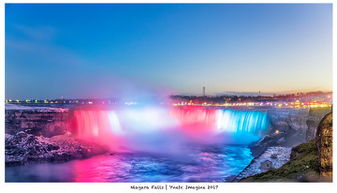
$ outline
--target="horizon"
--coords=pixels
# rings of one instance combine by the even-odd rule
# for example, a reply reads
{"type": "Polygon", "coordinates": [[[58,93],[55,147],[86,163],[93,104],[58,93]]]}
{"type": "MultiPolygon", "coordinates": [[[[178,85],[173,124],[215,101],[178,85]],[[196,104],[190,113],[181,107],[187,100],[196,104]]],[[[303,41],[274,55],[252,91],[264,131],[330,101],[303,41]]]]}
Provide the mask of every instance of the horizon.
{"type": "Polygon", "coordinates": [[[129,97],[136,95],[140,97],[165,96],[180,94],[198,95],[202,93],[202,87],[205,86],[207,95],[215,95],[228,92],[237,93],[268,93],[272,94],[317,91],[332,92],[332,5],[326,4],[116,4],[6,4],[5,23],[5,82],[6,98],[26,99],[31,98],[89,98],[129,97]]]}
{"type": "MultiPolygon", "coordinates": [[[[172,94],[165,97],[168,98],[175,96],[190,97],[207,97],[207,98],[228,96],[229,97],[233,96],[242,97],[273,97],[289,95],[301,93],[302,94],[309,94],[313,93],[322,94],[331,94],[334,92],[332,91],[328,91],[314,90],[316,91],[300,92],[290,92],[270,93],[266,93],[260,92],[262,93],[254,92],[226,92],[214,94],[211,95],[211,94],[203,96],[200,92],[200,94],[172,94]]],[[[77,97],[79,98],[69,98],[61,96],[62,97],[46,98],[5,98],[5,100],[14,100],[12,101],[18,100],[22,101],[23,100],[71,100],[99,100],[118,99],[124,99],[126,98],[113,97],[115,96],[109,97],[97,97],[87,98],[81,97],[83,98],[77,97]]],[[[155,95],[150,96],[141,99],[147,99],[155,97],[159,97],[155,95]]],[[[128,99],[133,99],[129,97],[128,97],[128,99]]]]}

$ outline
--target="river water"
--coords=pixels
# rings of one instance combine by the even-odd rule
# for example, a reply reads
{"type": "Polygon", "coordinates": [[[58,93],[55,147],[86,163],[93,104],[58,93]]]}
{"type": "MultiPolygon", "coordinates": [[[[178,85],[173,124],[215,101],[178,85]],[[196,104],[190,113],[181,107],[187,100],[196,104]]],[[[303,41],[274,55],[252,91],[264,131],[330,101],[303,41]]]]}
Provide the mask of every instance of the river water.
{"type": "Polygon", "coordinates": [[[64,163],[42,163],[11,167],[6,167],[5,171],[6,182],[219,182],[230,181],[233,177],[237,175],[250,163],[253,158],[249,148],[245,146],[212,144],[214,145],[201,145],[188,148],[193,150],[183,155],[164,155],[144,153],[125,153],[105,154],[82,160],[76,160],[64,163]]]}

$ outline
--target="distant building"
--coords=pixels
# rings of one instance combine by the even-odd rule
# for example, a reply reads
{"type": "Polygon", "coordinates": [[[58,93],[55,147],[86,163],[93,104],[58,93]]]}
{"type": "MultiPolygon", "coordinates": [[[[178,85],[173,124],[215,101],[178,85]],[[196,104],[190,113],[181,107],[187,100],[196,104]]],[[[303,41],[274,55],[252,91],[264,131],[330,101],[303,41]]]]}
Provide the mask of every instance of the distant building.
{"type": "Polygon", "coordinates": [[[206,90],[205,86],[202,87],[203,97],[207,96],[206,95],[206,90]]]}

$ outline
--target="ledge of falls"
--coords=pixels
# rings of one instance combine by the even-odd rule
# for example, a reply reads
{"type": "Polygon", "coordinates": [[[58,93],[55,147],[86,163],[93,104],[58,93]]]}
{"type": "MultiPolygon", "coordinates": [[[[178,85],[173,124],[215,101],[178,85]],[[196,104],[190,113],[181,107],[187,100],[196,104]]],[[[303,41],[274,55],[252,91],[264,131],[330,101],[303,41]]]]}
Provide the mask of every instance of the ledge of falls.
{"type": "MultiPolygon", "coordinates": [[[[322,116],[311,112],[307,109],[233,109],[189,108],[181,108],[169,109],[158,106],[108,110],[55,108],[43,107],[32,107],[13,105],[6,105],[5,121],[6,129],[6,157],[9,163],[17,155],[20,163],[37,160],[33,156],[49,161],[59,159],[51,157],[58,155],[60,150],[53,149],[54,145],[62,149],[62,144],[72,144],[71,149],[83,149],[83,152],[92,152],[89,146],[101,147],[109,146],[110,150],[125,149],[139,151],[167,152],[172,153],[182,145],[193,142],[233,144],[249,144],[255,158],[272,146],[291,147],[311,137],[310,134],[315,132],[308,129],[308,119],[310,124],[316,124],[319,119],[314,117],[322,116]],[[29,140],[33,141],[29,147],[35,151],[30,151],[31,157],[23,153],[29,140]],[[47,148],[52,149],[53,153],[49,152],[47,148]],[[60,139],[66,138],[67,143],[60,139]]],[[[69,156],[65,161],[73,159],[79,159],[107,151],[95,150],[95,154],[85,153],[81,156],[69,156]]]]}

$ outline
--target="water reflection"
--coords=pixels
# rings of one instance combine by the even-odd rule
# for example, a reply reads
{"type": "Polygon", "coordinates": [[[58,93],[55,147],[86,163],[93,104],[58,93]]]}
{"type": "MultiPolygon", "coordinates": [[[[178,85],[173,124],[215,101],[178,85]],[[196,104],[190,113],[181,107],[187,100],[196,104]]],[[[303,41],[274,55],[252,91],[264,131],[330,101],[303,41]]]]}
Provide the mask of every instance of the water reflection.
{"type": "Polygon", "coordinates": [[[202,145],[204,146],[188,147],[194,150],[184,157],[174,157],[159,155],[139,153],[121,153],[110,155],[109,154],[98,156],[83,160],[77,160],[65,163],[46,163],[12,167],[6,167],[6,182],[222,182],[230,179],[244,169],[250,162],[253,158],[249,149],[241,146],[202,145]]]}

